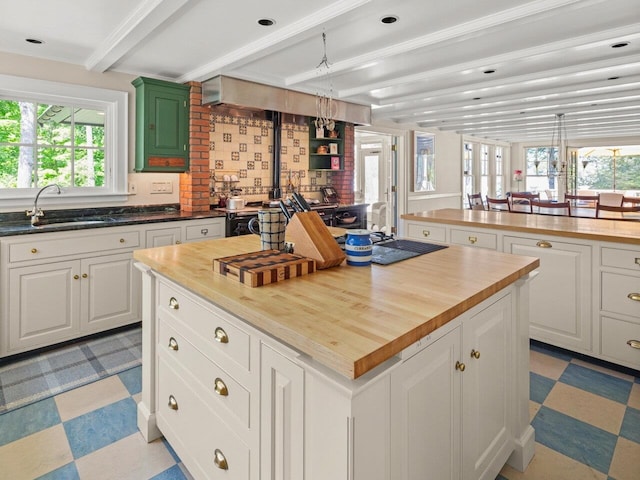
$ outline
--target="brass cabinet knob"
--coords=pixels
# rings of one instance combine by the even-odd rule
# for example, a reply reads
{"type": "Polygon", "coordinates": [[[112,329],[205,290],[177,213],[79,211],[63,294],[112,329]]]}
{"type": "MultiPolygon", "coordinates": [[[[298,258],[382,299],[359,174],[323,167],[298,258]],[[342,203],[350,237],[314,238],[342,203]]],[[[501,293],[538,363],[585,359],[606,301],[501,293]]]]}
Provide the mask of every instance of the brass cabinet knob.
{"type": "Polygon", "coordinates": [[[430,231],[428,230],[423,230],[422,233],[424,237],[429,237],[430,235],[430,231]]]}
{"type": "Polygon", "coordinates": [[[168,346],[171,350],[178,351],[179,349],[178,343],[174,337],[170,337],[168,346]]]}
{"type": "Polygon", "coordinates": [[[228,470],[228,463],[225,456],[224,455],[219,449],[215,449],[214,454],[214,462],[217,467],[223,470],[228,470]]]}
{"type": "Polygon", "coordinates": [[[120,243],[125,243],[125,239],[121,238],[119,240],[120,243]]]}
{"type": "Polygon", "coordinates": [[[229,342],[229,338],[226,332],[221,327],[217,327],[215,330],[215,340],[221,343],[225,343],[225,344],[229,342]]]}
{"type": "Polygon", "coordinates": [[[178,411],[178,405],[177,401],[173,395],[170,395],[169,398],[168,405],[170,409],[178,411]]]}
{"type": "Polygon", "coordinates": [[[73,276],[74,281],[75,280],[78,280],[80,278],[79,275],[78,276],[77,274],[73,276]]]}
{"type": "Polygon", "coordinates": [[[630,347],[636,349],[640,349],[640,340],[636,340],[632,339],[633,340],[628,340],[627,343],[630,347]]]}
{"type": "Polygon", "coordinates": [[[628,294],[628,298],[634,301],[640,301],[640,293],[634,292],[628,294]]]}
{"type": "Polygon", "coordinates": [[[83,275],[82,273],[82,278],[88,278],[88,274],[84,273],[83,275]]]}
{"type": "Polygon", "coordinates": [[[473,358],[478,359],[480,358],[480,352],[472,348],[470,356],[473,358]]]}
{"type": "Polygon", "coordinates": [[[461,371],[459,372],[464,372],[465,368],[466,368],[465,364],[458,361],[456,361],[455,369],[461,371]]]}
{"type": "Polygon", "coordinates": [[[218,395],[223,396],[228,396],[229,394],[228,389],[226,385],[222,379],[218,378],[216,378],[214,382],[215,386],[214,390],[218,395]]]}
{"type": "Polygon", "coordinates": [[[538,241],[536,244],[537,247],[542,248],[552,248],[552,244],[550,242],[546,241],[538,241]]]}
{"type": "Polygon", "coordinates": [[[182,242],[179,240],[178,240],[174,243],[177,245],[181,244],[182,242]]]}
{"type": "Polygon", "coordinates": [[[169,301],[169,308],[176,310],[180,309],[179,308],[179,303],[175,297],[171,297],[169,301]]]}
{"type": "Polygon", "coordinates": [[[475,244],[477,241],[477,237],[473,236],[469,236],[468,239],[471,244],[475,244]]]}
{"type": "Polygon", "coordinates": [[[38,252],[37,248],[32,248],[31,251],[32,254],[34,254],[38,252]]]}

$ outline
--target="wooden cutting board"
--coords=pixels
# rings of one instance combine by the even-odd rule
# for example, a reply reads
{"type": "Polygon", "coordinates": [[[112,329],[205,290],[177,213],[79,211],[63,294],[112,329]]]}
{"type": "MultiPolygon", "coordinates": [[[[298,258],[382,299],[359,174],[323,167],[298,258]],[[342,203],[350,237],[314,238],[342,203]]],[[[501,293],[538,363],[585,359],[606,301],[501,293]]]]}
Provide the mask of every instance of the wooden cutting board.
{"type": "Polygon", "coordinates": [[[254,287],[260,286],[281,281],[315,272],[316,268],[316,261],[299,255],[281,252],[277,250],[266,250],[214,259],[213,264],[213,270],[217,273],[239,281],[241,283],[254,287]]]}

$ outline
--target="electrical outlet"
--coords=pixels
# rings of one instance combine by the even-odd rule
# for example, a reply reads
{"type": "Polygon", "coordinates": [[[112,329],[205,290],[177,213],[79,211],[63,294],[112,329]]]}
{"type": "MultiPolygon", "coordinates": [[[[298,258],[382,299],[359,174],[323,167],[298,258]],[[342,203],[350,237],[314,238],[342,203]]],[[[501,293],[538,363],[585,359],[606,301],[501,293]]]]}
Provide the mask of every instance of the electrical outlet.
{"type": "Polygon", "coordinates": [[[152,182],[151,185],[151,193],[154,194],[168,194],[172,193],[172,182],[168,181],[169,182],[152,182]]]}
{"type": "Polygon", "coordinates": [[[136,183],[132,182],[129,182],[128,185],[128,193],[133,195],[136,194],[137,194],[137,187],[136,183]]]}

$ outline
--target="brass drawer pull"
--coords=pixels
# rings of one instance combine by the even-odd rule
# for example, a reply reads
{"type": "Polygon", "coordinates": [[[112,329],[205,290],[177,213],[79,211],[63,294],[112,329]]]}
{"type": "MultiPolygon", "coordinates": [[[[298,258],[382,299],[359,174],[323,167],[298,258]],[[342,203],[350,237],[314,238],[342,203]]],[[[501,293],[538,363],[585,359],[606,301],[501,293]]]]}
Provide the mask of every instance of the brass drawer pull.
{"type": "Polygon", "coordinates": [[[202,228],[204,229],[201,229],[200,233],[204,236],[206,236],[208,233],[208,229],[206,228],[202,228]]]}
{"type": "Polygon", "coordinates": [[[225,343],[225,344],[229,342],[229,338],[225,331],[221,327],[217,327],[215,330],[215,340],[221,343],[225,343]]]}
{"type": "Polygon", "coordinates": [[[229,394],[228,389],[226,385],[222,379],[218,378],[216,378],[214,382],[215,386],[214,390],[218,395],[223,396],[228,396],[229,394]]]}
{"type": "Polygon", "coordinates": [[[639,265],[640,267],[640,257],[636,257],[635,260],[635,264],[639,265]]]}
{"type": "Polygon", "coordinates": [[[475,244],[477,241],[478,240],[477,237],[473,236],[469,236],[468,239],[471,244],[475,244]]]}
{"type": "Polygon", "coordinates": [[[471,357],[477,359],[481,358],[480,357],[480,352],[474,349],[472,349],[471,352],[471,357]]]}
{"type": "Polygon", "coordinates": [[[178,351],[179,349],[178,343],[174,337],[170,337],[168,346],[171,350],[178,351]]]}
{"type": "Polygon", "coordinates": [[[35,248],[32,248],[31,251],[32,254],[34,254],[38,252],[39,251],[35,248]]]}
{"type": "Polygon", "coordinates": [[[168,405],[170,409],[178,411],[178,405],[177,401],[173,395],[170,395],[169,398],[168,405]]]}
{"type": "Polygon", "coordinates": [[[461,371],[459,372],[464,372],[465,368],[466,368],[465,364],[458,361],[456,361],[455,369],[461,371]]]}
{"type": "Polygon", "coordinates": [[[228,464],[226,458],[222,452],[218,449],[215,449],[214,454],[214,462],[216,466],[220,469],[224,470],[228,470],[228,464]]]}
{"type": "Polygon", "coordinates": [[[550,242],[546,241],[538,241],[536,244],[537,247],[542,248],[552,248],[552,244],[550,242]]]}
{"type": "Polygon", "coordinates": [[[430,231],[428,230],[423,230],[422,233],[424,237],[429,237],[430,235],[430,231]]]}
{"type": "Polygon", "coordinates": [[[634,301],[640,301],[640,293],[632,292],[634,293],[630,293],[627,295],[629,299],[633,300],[634,301]]]}
{"type": "Polygon", "coordinates": [[[636,349],[640,349],[640,340],[628,340],[627,343],[630,347],[636,349]]]}
{"type": "Polygon", "coordinates": [[[179,303],[175,297],[171,297],[169,301],[169,308],[176,310],[180,309],[179,308],[179,303]]]}

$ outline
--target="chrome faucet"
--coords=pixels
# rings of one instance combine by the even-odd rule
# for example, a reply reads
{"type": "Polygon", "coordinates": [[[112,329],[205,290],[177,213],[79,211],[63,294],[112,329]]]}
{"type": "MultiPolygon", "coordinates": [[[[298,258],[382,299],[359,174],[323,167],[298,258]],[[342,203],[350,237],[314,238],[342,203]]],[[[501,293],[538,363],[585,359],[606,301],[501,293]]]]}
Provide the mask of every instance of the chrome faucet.
{"type": "Polygon", "coordinates": [[[34,226],[38,225],[40,217],[44,216],[44,212],[37,206],[39,197],[46,189],[53,187],[57,188],[57,195],[62,193],[60,186],[57,184],[50,184],[41,188],[38,192],[35,198],[34,205],[32,210],[27,210],[26,215],[31,217],[31,225],[34,226]]]}

